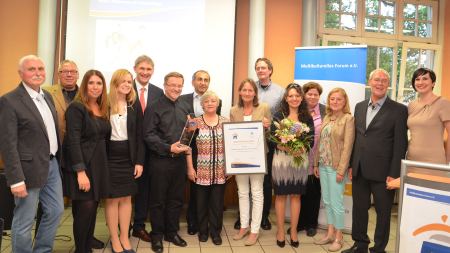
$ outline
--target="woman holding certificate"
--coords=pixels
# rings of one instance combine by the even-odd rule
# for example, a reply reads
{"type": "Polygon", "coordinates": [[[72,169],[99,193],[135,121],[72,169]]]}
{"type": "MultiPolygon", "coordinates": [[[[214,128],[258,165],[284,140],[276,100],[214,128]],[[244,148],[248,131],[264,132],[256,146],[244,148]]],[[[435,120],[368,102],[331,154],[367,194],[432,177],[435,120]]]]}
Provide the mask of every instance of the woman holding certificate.
{"type": "MultiPolygon", "coordinates": [[[[238,188],[239,204],[241,227],[239,231],[233,238],[235,240],[241,240],[249,233],[247,240],[245,241],[245,245],[249,246],[255,244],[257,240],[262,217],[263,205],[264,198],[263,195],[263,188],[264,174],[240,174],[235,177],[238,188]],[[251,190],[252,201],[251,225],[249,229],[250,211],[250,200],[249,196],[251,190]]],[[[251,79],[244,79],[239,86],[239,99],[238,104],[230,109],[230,122],[251,121],[262,121],[265,128],[269,128],[270,124],[271,115],[269,106],[264,103],[259,103],[258,99],[256,83],[251,79]]]]}
{"type": "Polygon", "coordinates": [[[218,96],[212,91],[207,91],[201,96],[200,101],[204,114],[197,118],[197,129],[192,142],[193,152],[189,152],[186,157],[187,161],[187,174],[189,179],[196,184],[197,208],[197,216],[199,228],[198,240],[205,243],[208,239],[208,233],[210,234],[212,241],[215,245],[222,245],[222,239],[220,235],[223,223],[223,207],[226,177],[225,174],[224,151],[224,147],[222,127],[222,123],[229,120],[217,114],[217,110],[220,100],[218,96]],[[192,153],[198,154],[192,157],[192,153]]]}
{"type": "Polygon", "coordinates": [[[344,89],[340,88],[334,88],[329,92],[327,100],[327,114],[324,119],[320,133],[319,142],[319,148],[315,155],[314,164],[314,173],[320,180],[322,193],[322,197],[325,207],[327,216],[328,230],[327,235],[314,243],[320,245],[331,244],[328,248],[329,251],[334,252],[340,250],[343,245],[343,237],[342,230],[344,227],[344,201],[345,175],[348,168],[355,135],[354,117],[351,115],[350,110],[348,97],[344,89]]]}
{"type": "Polygon", "coordinates": [[[314,123],[307,106],[301,86],[295,83],[291,83],[287,87],[283,98],[280,105],[280,109],[274,116],[271,139],[277,143],[277,147],[273,159],[272,176],[274,187],[274,192],[276,196],[275,203],[275,207],[277,219],[277,232],[276,237],[278,247],[285,247],[284,219],[286,199],[289,194],[290,198],[291,219],[290,240],[291,246],[298,248],[299,244],[297,232],[297,226],[300,209],[300,196],[305,193],[308,176],[308,155],[309,151],[314,144],[314,123]]]}

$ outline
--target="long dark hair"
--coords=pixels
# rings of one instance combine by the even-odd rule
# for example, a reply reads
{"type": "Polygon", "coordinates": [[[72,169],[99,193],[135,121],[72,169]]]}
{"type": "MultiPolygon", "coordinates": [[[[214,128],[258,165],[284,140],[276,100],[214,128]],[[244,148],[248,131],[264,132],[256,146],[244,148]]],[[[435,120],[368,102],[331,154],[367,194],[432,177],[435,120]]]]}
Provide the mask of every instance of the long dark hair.
{"type": "Polygon", "coordinates": [[[295,90],[299,93],[302,98],[302,100],[297,112],[299,121],[306,123],[312,122],[313,120],[308,109],[306,101],[304,98],[304,93],[300,85],[296,83],[290,83],[286,88],[283,98],[280,103],[280,110],[282,114],[286,117],[289,115],[289,106],[286,100],[287,97],[290,90],[294,89],[295,90]]]}

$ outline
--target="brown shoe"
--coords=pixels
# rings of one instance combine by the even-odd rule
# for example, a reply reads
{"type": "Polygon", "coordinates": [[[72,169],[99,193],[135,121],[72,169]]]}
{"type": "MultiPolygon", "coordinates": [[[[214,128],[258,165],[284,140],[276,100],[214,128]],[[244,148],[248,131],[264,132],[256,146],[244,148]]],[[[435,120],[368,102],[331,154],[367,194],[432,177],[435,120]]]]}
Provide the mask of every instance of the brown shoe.
{"type": "Polygon", "coordinates": [[[141,229],[139,230],[133,230],[132,235],[133,236],[139,238],[144,241],[147,242],[151,242],[151,238],[150,234],[146,231],[144,230],[146,229],[141,229]]]}

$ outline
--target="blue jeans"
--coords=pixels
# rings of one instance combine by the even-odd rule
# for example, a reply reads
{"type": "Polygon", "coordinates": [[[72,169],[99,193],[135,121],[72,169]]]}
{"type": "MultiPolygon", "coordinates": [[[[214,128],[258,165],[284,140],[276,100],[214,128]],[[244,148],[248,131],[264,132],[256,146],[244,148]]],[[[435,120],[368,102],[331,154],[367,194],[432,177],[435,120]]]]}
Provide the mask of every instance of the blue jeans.
{"type": "Polygon", "coordinates": [[[49,172],[47,182],[42,188],[27,188],[28,195],[24,198],[19,198],[15,197],[15,206],[12,224],[12,232],[11,236],[12,246],[12,251],[21,253],[36,252],[52,252],[54,239],[64,208],[61,175],[58,167],[58,163],[56,159],[51,159],[49,165],[49,172]],[[34,249],[32,243],[31,231],[34,223],[38,201],[42,204],[43,214],[37,235],[35,237],[34,249]]]}
{"type": "Polygon", "coordinates": [[[323,201],[325,206],[327,217],[327,223],[330,225],[334,225],[335,229],[342,230],[344,227],[344,203],[343,203],[345,183],[345,179],[339,183],[336,182],[336,170],[331,167],[327,166],[319,166],[320,172],[320,180],[322,196],[323,201]]]}

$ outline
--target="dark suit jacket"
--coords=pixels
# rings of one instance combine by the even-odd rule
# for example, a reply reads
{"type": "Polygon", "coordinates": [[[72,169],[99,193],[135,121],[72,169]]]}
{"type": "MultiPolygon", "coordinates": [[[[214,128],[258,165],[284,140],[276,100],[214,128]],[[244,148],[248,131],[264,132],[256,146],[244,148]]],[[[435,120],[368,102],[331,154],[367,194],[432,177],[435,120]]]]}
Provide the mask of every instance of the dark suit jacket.
{"type": "MultiPolygon", "coordinates": [[[[5,172],[8,186],[25,180],[26,188],[41,188],[46,184],[48,176],[49,164],[49,140],[44,122],[34,102],[27,92],[22,82],[16,89],[6,94],[0,98],[0,120],[3,129],[0,132],[0,150],[4,160],[5,166],[5,172]]],[[[58,122],[57,115],[52,97],[48,92],[44,91],[46,101],[52,113],[55,124],[57,136],[58,136],[58,122]]],[[[59,147],[56,156],[59,158],[59,147]]],[[[58,147],[60,141],[58,137],[58,147]]]]}
{"type": "Polygon", "coordinates": [[[146,104],[146,108],[141,108],[141,105],[139,101],[139,96],[140,92],[137,89],[136,83],[134,80],[134,85],[133,85],[137,95],[137,99],[133,106],[136,109],[142,113],[143,111],[147,110],[152,103],[153,103],[159,98],[164,95],[164,93],[162,89],[152,84],[148,84],[148,88],[147,90],[148,94],[146,104]]]}
{"type": "Polygon", "coordinates": [[[326,114],[326,106],[322,104],[319,104],[319,109],[322,120],[325,118],[326,114]]]}
{"type": "Polygon", "coordinates": [[[65,115],[66,123],[66,136],[64,140],[64,158],[65,166],[62,167],[69,172],[83,170],[85,170],[93,157],[94,150],[98,142],[98,135],[95,120],[84,105],[77,101],[73,101],[68,107],[65,115]]]}
{"type": "Polygon", "coordinates": [[[400,173],[400,164],[405,155],[407,148],[407,120],[408,114],[407,107],[388,98],[387,99],[366,130],[366,117],[369,100],[362,101],[355,106],[355,140],[353,148],[351,163],[354,177],[359,176],[361,172],[366,179],[382,182],[385,182],[387,176],[398,178],[400,173]]]}
{"type": "MultiPolygon", "coordinates": [[[[185,94],[180,96],[180,100],[184,101],[186,103],[189,113],[194,113],[193,96],[194,93],[188,93],[190,94],[185,94]]],[[[221,112],[222,102],[223,101],[219,100],[219,105],[216,112],[219,115],[221,115],[221,112]]]]}
{"type": "MultiPolygon", "coordinates": [[[[152,104],[156,101],[162,96],[164,96],[164,93],[162,89],[152,84],[148,84],[147,95],[146,108],[142,109],[139,99],[139,92],[137,89],[136,82],[135,80],[133,85],[137,95],[137,99],[133,106],[133,107],[137,113],[138,112],[143,116],[143,111],[144,112],[149,110],[147,109],[150,108],[152,104]]],[[[143,152],[139,154],[138,153],[137,164],[140,164],[139,157],[142,155],[144,159],[143,166],[144,164],[144,172],[145,172],[149,169],[145,168],[149,166],[148,162],[148,153],[147,146],[145,145],[143,129],[144,129],[143,124],[143,117],[142,118],[142,119],[139,124],[140,124],[139,128],[141,133],[139,137],[136,137],[139,142],[139,146],[143,146],[143,149],[137,152],[143,152]]]]}

